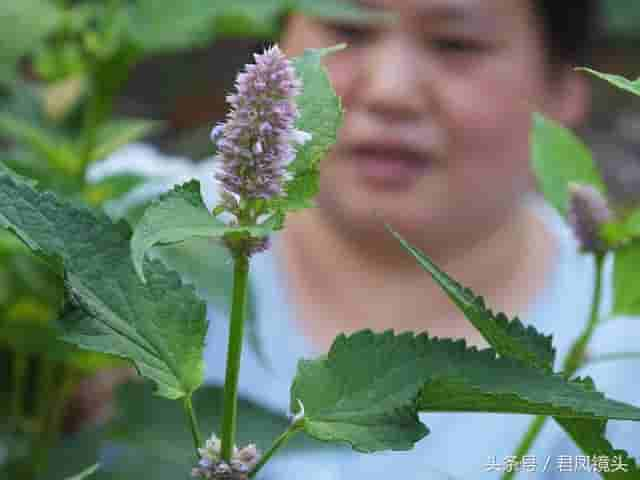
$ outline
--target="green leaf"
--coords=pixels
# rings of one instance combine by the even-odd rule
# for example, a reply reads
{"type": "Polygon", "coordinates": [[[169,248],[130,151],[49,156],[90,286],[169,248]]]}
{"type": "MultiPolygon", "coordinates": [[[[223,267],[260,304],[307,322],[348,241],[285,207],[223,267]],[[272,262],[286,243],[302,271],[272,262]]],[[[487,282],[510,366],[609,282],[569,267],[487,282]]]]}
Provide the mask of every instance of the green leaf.
{"type": "Polygon", "coordinates": [[[308,16],[316,17],[329,20],[337,20],[357,24],[377,24],[392,21],[397,17],[387,11],[361,6],[351,1],[339,0],[325,0],[321,2],[313,0],[298,0],[294,8],[308,16]]]}
{"type": "Polygon", "coordinates": [[[95,464],[80,473],[69,478],[68,480],[83,480],[89,477],[95,473],[100,468],[100,464],[95,464]]]}
{"type": "Polygon", "coordinates": [[[634,239],[640,239],[640,209],[635,209],[621,219],[617,219],[602,226],[601,233],[603,239],[611,245],[622,245],[634,239]]]}
{"type": "Polygon", "coordinates": [[[96,147],[91,151],[89,162],[93,162],[107,157],[118,149],[128,144],[136,141],[155,131],[162,126],[162,122],[140,119],[121,119],[111,121],[102,126],[96,133],[96,147]]]}
{"type": "MultiPolygon", "coordinates": [[[[228,249],[210,238],[195,237],[179,243],[170,245],[158,246],[152,249],[150,254],[151,258],[159,258],[170,270],[178,272],[183,281],[194,285],[200,297],[209,304],[213,305],[228,318],[230,314],[233,289],[233,267],[232,258],[228,249]]],[[[249,279],[245,323],[246,333],[249,344],[265,367],[270,368],[269,364],[257,331],[256,292],[250,277],[249,279]]],[[[208,328],[215,329],[215,324],[208,328]]]]}
{"type": "Polygon", "coordinates": [[[62,12],[54,3],[46,0],[25,0],[20,2],[12,1],[4,1],[0,3],[0,42],[3,46],[0,50],[0,65],[7,65],[7,70],[14,67],[16,62],[24,55],[32,52],[46,36],[54,30],[60,23],[62,19],[62,12]]]}
{"type": "Polygon", "coordinates": [[[23,142],[45,158],[49,162],[51,166],[62,172],[73,175],[79,173],[79,166],[75,152],[71,144],[65,139],[59,135],[40,127],[28,123],[14,116],[7,112],[0,113],[0,132],[8,136],[13,140],[23,142]]]}
{"type": "Polygon", "coordinates": [[[368,452],[388,449],[405,450],[427,434],[429,430],[418,420],[417,411],[463,411],[554,415],[559,417],[601,419],[613,418],[640,421],[640,409],[623,403],[606,399],[602,394],[589,390],[579,383],[565,381],[561,375],[551,375],[506,357],[497,358],[493,349],[479,351],[475,348],[467,348],[464,341],[431,338],[426,334],[415,336],[411,332],[396,335],[390,330],[379,335],[365,329],[350,336],[341,335],[336,338],[328,354],[315,360],[301,360],[291,391],[291,409],[298,412],[297,399],[303,403],[305,411],[304,431],[315,438],[326,441],[346,441],[359,451],[368,452]]]}
{"type": "Polygon", "coordinates": [[[296,159],[287,167],[295,176],[284,186],[287,197],[278,204],[281,210],[296,210],[313,205],[312,198],[317,194],[319,178],[319,162],[328,152],[337,139],[337,133],[343,122],[343,111],[340,99],[333,90],[325,69],[321,64],[322,56],[344,49],[344,45],[323,49],[309,49],[300,57],[294,58],[293,63],[297,73],[303,84],[303,91],[296,99],[301,115],[296,124],[296,128],[311,134],[312,139],[298,148],[296,159]]]}
{"type": "Polygon", "coordinates": [[[139,0],[132,10],[128,34],[135,44],[148,53],[179,50],[197,46],[203,46],[211,40],[215,34],[213,23],[216,15],[221,7],[222,2],[207,0],[186,0],[178,2],[171,0],[139,0]]]}
{"type": "Polygon", "coordinates": [[[606,81],[620,89],[634,94],[640,96],[640,78],[634,81],[629,80],[624,77],[619,75],[602,73],[592,69],[588,68],[579,68],[576,70],[584,71],[589,73],[597,77],[606,81]]]}
{"type": "Polygon", "coordinates": [[[571,131],[552,120],[537,113],[533,117],[532,146],[532,165],[539,182],[542,192],[549,203],[559,211],[561,215],[566,216],[568,208],[569,194],[568,187],[570,182],[592,185],[604,194],[606,193],[606,188],[594,163],[590,151],[571,131]]]}
{"type": "Polygon", "coordinates": [[[101,205],[107,201],[120,198],[145,182],[146,178],[140,175],[130,174],[115,174],[107,177],[94,184],[86,184],[82,195],[84,200],[91,205],[97,206],[101,205]]]}
{"type": "Polygon", "coordinates": [[[0,225],[14,232],[35,252],[50,260],[61,260],[64,266],[66,285],[73,298],[88,315],[81,321],[67,318],[66,328],[71,329],[64,339],[85,349],[132,359],[141,375],[154,381],[159,395],[174,399],[190,394],[202,383],[204,369],[202,354],[206,329],[205,304],[196,298],[193,288],[182,285],[177,275],[170,272],[159,262],[152,262],[146,272],[150,283],[146,286],[140,283],[130,262],[129,231],[124,223],[114,224],[104,215],[59,199],[53,193],[36,191],[29,185],[6,174],[0,176],[0,225]]]}
{"type": "MultiPolygon", "coordinates": [[[[604,456],[608,458],[611,466],[611,462],[619,460],[619,465],[624,466],[622,470],[607,472],[602,470],[601,475],[605,480],[627,480],[640,479],[640,470],[635,459],[630,456],[627,452],[623,450],[615,449],[607,439],[605,434],[607,421],[601,420],[577,419],[565,419],[555,418],[560,425],[569,435],[584,454],[592,458],[596,456],[604,456]]],[[[574,381],[583,385],[588,389],[595,392],[595,385],[590,378],[581,379],[579,378],[574,381]]]]}
{"type": "Polygon", "coordinates": [[[256,226],[248,227],[231,227],[216,218],[210,213],[205,205],[200,192],[200,184],[196,179],[175,188],[158,199],[148,207],[143,216],[136,226],[131,242],[131,257],[136,270],[141,280],[145,283],[145,275],[143,269],[143,262],[146,252],[157,243],[165,245],[179,243],[191,238],[198,237],[217,238],[229,233],[248,234],[258,237],[268,235],[271,230],[267,227],[256,226]]]}
{"type": "Polygon", "coordinates": [[[242,0],[234,2],[228,2],[218,7],[214,22],[214,30],[217,37],[248,36],[266,38],[276,38],[281,18],[287,2],[283,0],[242,0]]]}
{"type": "Polygon", "coordinates": [[[555,355],[555,350],[552,345],[552,335],[546,336],[538,332],[531,326],[525,327],[517,316],[510,321],[503,313],[495,313],[486,306],[483,298],[474,294],[472,290],[462,286],[437,267],[428,256],[409,244],[396,232],[387,226],[388,230],[398,239],[404,249],[413,255],[423,269],[427,271],[452,301],[483,336],[488,343],[501,355],[517,359],[534,368],[539,368],[548,372],[552,372],[555,355]]]}
{"type": "Polygon", "coordinates": [[[629,315],[633,316],[640,315],[640,290],[639,286],[640,272],[640,240],[635,241],[616,250],[614,254],[614,262],[613,283],[614,289],[613,314],[618,315],[629,315]]]}

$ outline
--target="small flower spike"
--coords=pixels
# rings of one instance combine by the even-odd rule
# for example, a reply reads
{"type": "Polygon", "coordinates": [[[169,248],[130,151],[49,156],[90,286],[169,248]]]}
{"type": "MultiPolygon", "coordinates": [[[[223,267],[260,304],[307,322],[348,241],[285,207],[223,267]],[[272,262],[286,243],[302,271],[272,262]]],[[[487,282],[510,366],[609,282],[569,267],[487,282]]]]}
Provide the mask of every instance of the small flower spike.
{"type": "Polygon", "coordinates": [[[223,199],[231,211],[237,203],[231,199],[269,199],[282,193],[283,182],[286,178],[286,167],[295,157],[295,144],[303,144],[311,138],[310,134],[295,129],[294,124],[300,113],[294,99],[301,92],[302,84],[291,63],[276,45],[261,54],[254,54],[255,64],[246,65],[245,71],[239,74],[236,80],[236,93],[226,96],[231,108],[226,122],[216,125],[211,132],[211,138],[218,148],[217,158],[221,166],[216,178],[222,185],[227,194],[223,199]]]}
{"type": "Polygon", "coordinates": [[[584,185],[575,183],[571,183],[569,186],[570,200],[569,198],[568,222],[573,230],[579,242],[582,251],[596,253],[603,253],[606,249],[606,245],[600,236],[599,231],[602,225],[611,220],[613,216],[606,200],[598,190],[589,185],[584,185]]]}
{"type": "Polygon", "coordinates": [[[256,466],[260,458],[260,454],[255,444],[250,444],[240,449],[234,446],[232,459],[228,463],[221,459],[221,440],[214,434],[205,442],[205,447],[199,449],[200,459],[197,466],[192,469],[191,474],[193,478],[199,478],[215,480],[247,480],[249,472],[256,466]]]}

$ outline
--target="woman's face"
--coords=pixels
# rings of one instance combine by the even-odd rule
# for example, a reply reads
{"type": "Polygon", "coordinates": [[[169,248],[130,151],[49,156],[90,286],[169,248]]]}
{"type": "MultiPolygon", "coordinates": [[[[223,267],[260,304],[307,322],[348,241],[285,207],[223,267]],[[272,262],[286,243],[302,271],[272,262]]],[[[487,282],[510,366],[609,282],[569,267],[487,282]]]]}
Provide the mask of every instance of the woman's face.
{"type": "Polygon", "coordinates": [[[530,117],[533,110],[544,110],[564,122],[576,116],[576,108],[566,108],[567,89],[549,87],[553,85],[546,62],[541,26],[529,0],[370,0],[361,4],[388,9],[399,14],[398,21],[388,25],[361,26],[299,16],[291,17],[281,45],[290,54],[300,54],[304,48],[324,47],[346,42],[349,48],[325,58],[333,85],[343,102],[345,116],[338,143],[322,162],[320,193],[316,199],[321,211],[342,227],[370,232],[380,227],[383,219],[405,233],[447,245],[472,240],[472,235],[482,235],[496,228],[532,186],[528,164],[530,117]]]}

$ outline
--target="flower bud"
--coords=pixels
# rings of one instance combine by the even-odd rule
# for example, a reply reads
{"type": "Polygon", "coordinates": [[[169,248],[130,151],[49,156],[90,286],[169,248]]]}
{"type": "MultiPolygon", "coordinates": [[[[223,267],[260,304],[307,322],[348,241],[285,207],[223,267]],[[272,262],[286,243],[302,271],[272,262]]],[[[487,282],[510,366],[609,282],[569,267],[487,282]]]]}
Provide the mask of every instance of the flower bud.
{"type": "Polygon", "coordinates": [[[606,245],[599,233],[601,226],[611,220],[613,216],[606,199],[598,190],[589,185],[571,183],[569,186],[569,195],[568,222],[575,234],[578,240],[582,251],[596,253],[601,253],[606,251],[606,245]]]}

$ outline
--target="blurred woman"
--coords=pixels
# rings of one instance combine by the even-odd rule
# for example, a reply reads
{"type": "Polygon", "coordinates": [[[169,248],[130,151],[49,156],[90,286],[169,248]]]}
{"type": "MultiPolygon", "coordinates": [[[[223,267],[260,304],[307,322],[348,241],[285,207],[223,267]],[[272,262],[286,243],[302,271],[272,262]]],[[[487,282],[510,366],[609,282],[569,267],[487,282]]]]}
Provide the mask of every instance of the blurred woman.
{"type": "MultiPolygon", "coordinates": [[[[485,346],[485,342],[421,268],[382,227],[385,222],[434,259],[441,268],[485,298],[491,307],[522,319],[545,333],[557,332],[558,366],[588,317],[594,265],[589,257],[578,256],[574,239],[537,196],[529,164],[529,136],[532,112],[539,111],[569,126],[577,126],[586,114],[590,96],[584,77],[571,67],[584,64],[596,25],[596,1],[564,2],[549,0],[372,0],[359,3],[397,13],[398,22],[370,25],[292,15],[287,21],[280,46],[290,55],[301,54],[304,48],[326,47],[346,41],[348,48],[326,58],[329,75],[346,111],[338,142],[322,163],[318,206],[288,216],[285,229],[274,236],[272,249],[252,259],[251,276],[257,295],[257,329],[266,362],[245,347],[240,382],[241,391],[256,401],[284,412],[289,407],[289,387],[298,359],[325,353],[336,335],[362,329],[428,332],[434,336],[465,338],[470,345],[485,346]]],[[[341,449],[291,456],[282,453],[264,470],[266,478],[343,479],[352,478],[384,479],[395,476],[404,480],[436,478],[435,470],[450,472],[454,478],[498,478],[503,460],[510,455],[529,425],[529,416],[473,414],[420,414],[432,432],[411,451],[364,455],[341,449]]],[[[549,479],[563,474],[557,463],[562,456],[580,455],[564,433],[549,421],[532,452],[537,466],[527,474],[549,479]]],[[[226,351],[226,320],[215,318],[215,334],[209,337],[207,358],[209,381],[222,383],[226,351]]],[[[620,382],[627,376],[618,370],[616,375],[604,374],[595,382],[616,399],[638,403],[638,394],[620,382]]],[[[638,455],[638,445],[627,432],[613,438],[638,455]]],[[[595,339],[595,349],[622,345],[619,336],[595,339]]],[[[593,478],[594,473],[575,473],[576,478],[593,478]]]]}

